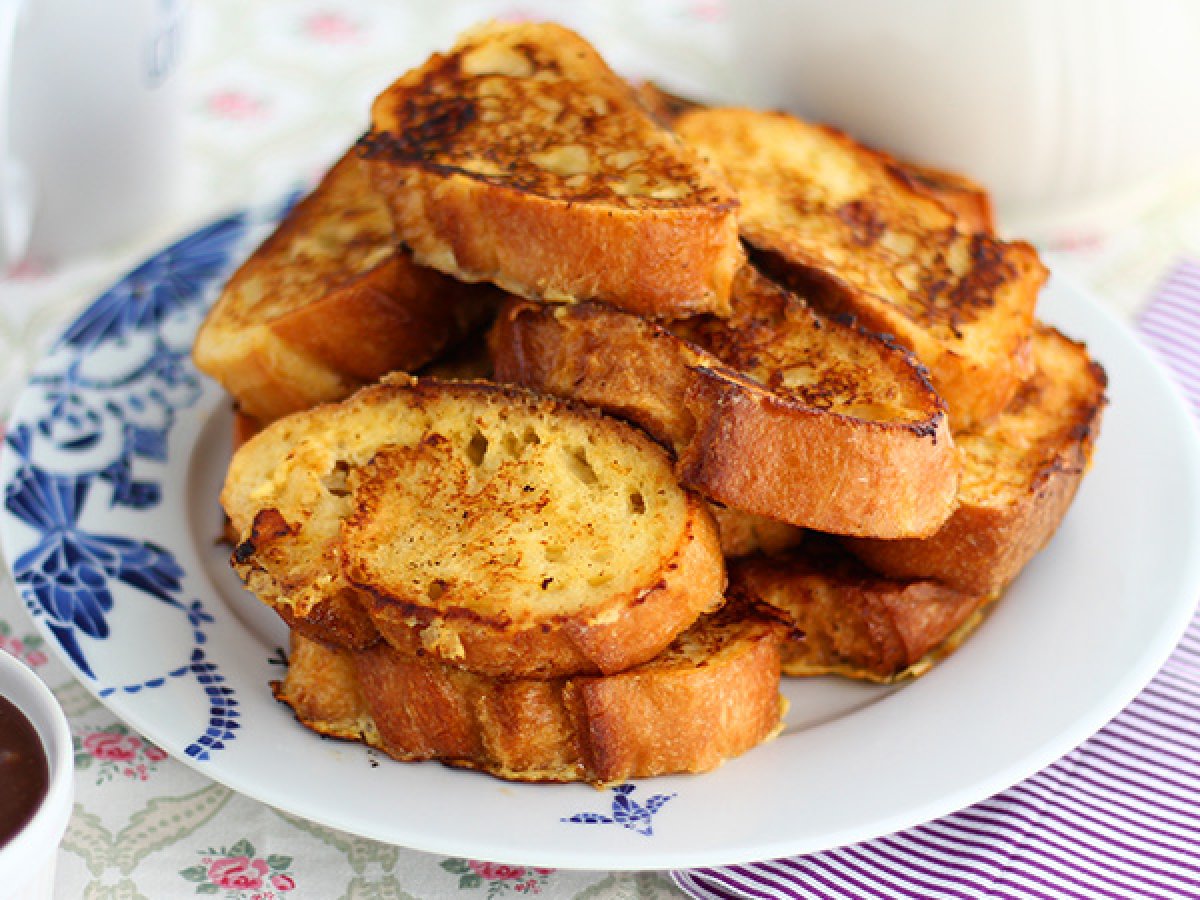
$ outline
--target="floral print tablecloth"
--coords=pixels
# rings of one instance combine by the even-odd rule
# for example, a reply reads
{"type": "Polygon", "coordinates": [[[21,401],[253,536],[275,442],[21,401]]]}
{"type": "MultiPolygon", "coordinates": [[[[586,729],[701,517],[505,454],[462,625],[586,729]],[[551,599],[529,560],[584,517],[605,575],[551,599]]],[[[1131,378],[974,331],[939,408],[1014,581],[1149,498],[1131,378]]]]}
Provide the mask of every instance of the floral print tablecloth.
{"type": "MultiPolygon", "coordinates": [[[[555,18],[584,31],[622,72],[659,77],[676,86],[736,96],[744,89],[730,61],[721,0],[665,0],[657,3],[529,0],[514,3],[284,0],[210,0],[191,6],[184,68],[186,154],[180,170],[180,196],[173,215],[126,245],[51,269],[26,266],[0,282],[0,414],[4,413],[50,336],[88,301],[139,260],[179,235],[229,209],[264,202],[310,180],[363,129],[370,98],[396,74],[449,42],[459,29],[487,17],[555,18]]],[[[6,573],[0,576],[0,649],[26,662],[52,686],[73,724],[77,783],[77,805],[59,855],[56,897],[123,900],[210,896],[234,900],[277,900],[284,897],[359,900],[519,897],[659,898],[684,896],[666,874],[560,871],[430,855],[364,840],[278,812],[202,777],[123,724],[73,679],[33,629],[6,573]]],[[[1182,255],[1200,256],[1200,165],[1175,177],[1154,204],[1120,228],[1038,236],[1053,264],[1072,269],[1123,315],[1132,316],[1171,261],[1182,255]]]]}

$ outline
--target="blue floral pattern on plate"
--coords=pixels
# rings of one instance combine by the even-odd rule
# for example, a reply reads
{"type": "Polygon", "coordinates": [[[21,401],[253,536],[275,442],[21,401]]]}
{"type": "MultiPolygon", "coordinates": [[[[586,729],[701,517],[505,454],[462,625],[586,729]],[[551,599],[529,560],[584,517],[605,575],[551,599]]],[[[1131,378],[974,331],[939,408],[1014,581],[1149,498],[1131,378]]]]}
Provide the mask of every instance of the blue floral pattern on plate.
{"type": "Polygon", "coordinates": [[[201,380],[190,360],[191,337],[222,280],[239,257],[253,223],[251,215],[239,212],[198,230],[137,267],[97,299],[64,331],[32,378],[6,432],[4,513],[22,525],[23,540],[7,546],[14,582],[28,609],[100,697],[161,687],[171,680],[190,677],[206,698],[207,720],[184,750],[190,758],[205,760],[235,737],[239,716],[234,692],[206,653],[207,625],[214,620],[200,599],[187,595],[184,569],[169,549],[145,538],[126,535],[107,526],[121,509],[146,512],[163,502],[163,487],[153,467],[166,461],[169,437],[180,412],[195,405],[202,392],[201,380]],[[175,610],[190,631],[190,646],[177,664],[133,682],[115,681],[94,663],[94,648],[111,636],[115,594],[131,592],[175,610]]]}
{"type": "Polygon", "coordinates": [[[611,813],[582,812],[563,819],[562,821],[577,824],[617,825],[648,837],[653,835],[653,816],[677,794],[653,794],[642,804],[632,797],[637,787],[629,782],[612,787],[612,798],[611,813]]]}

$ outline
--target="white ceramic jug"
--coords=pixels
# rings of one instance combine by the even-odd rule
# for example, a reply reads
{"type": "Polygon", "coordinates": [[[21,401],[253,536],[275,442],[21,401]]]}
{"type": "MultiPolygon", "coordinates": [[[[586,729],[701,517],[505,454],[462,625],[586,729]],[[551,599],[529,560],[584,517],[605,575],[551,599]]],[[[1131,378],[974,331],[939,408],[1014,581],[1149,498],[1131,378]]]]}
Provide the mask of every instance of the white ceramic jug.
{"type": "Polygon", "coordinates": [[[181,47],[184,0],[0,0],[0,261],[7,267],[25,255],[50,263],[128,239],[165,212],[173,198],[180,144],[181,101],[176,70],[181,47]]]}
{"type": "Polygon", "coordinates": [[[1200,4],[1192,0],[1002,0],[733,0],[729,6],[737,59],[758,92],[757,101],[840,126],[862,140],[915,159],[964,171],[993,191],[1001,213],[1020,218],[1051,216],[1133,190],[1172,165],[1200,154],[1200,4]]]}

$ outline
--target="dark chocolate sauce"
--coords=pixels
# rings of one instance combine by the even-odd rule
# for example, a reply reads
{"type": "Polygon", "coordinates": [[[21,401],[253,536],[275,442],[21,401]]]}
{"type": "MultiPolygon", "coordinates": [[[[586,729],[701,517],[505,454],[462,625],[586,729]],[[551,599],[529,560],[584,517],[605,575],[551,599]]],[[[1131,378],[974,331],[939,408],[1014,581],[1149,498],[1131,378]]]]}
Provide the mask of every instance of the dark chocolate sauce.
{"type": "Polygon", "coordinates": [[[47,757],[36,729],[21,711],[5,697],[0,696],[0,847],[12,839],[28,822],[36,812],[48,790],[49,770],[47,757]]]}

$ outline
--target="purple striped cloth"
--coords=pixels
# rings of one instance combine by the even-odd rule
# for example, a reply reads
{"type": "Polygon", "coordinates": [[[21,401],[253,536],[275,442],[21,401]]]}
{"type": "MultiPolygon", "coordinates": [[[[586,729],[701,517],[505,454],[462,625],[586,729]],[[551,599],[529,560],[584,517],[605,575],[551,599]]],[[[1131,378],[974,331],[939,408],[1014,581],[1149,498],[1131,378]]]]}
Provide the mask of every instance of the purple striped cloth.
{"type": "MultiPolygon", "coordinates": [[[[672,872],[678,886],[699,900],[758,898],[921,898],[1121,898],[1200,898],[1200,613],[1161,671],[1132,704],[1087,742],[1035,776],[987,800],[933,822],[878,839],[814,854],[752,864],[672,872]]],[[[1169,273],[1138,322],[1139,333],[1175,377],[1196,415],[1200,417],[1200,263],[1182,262],[1169,273]]]]}

